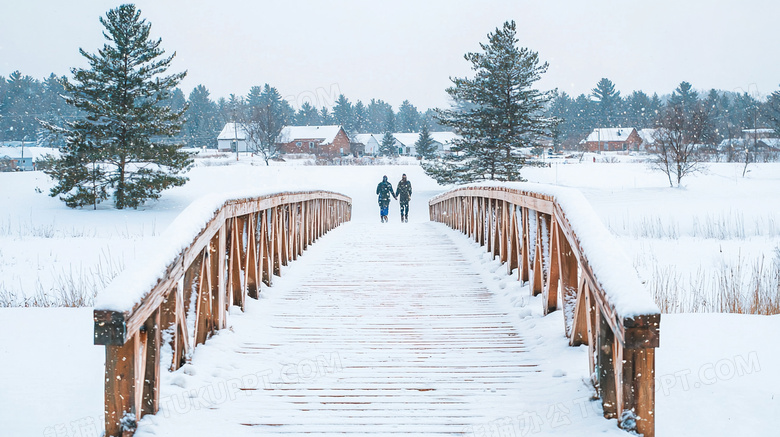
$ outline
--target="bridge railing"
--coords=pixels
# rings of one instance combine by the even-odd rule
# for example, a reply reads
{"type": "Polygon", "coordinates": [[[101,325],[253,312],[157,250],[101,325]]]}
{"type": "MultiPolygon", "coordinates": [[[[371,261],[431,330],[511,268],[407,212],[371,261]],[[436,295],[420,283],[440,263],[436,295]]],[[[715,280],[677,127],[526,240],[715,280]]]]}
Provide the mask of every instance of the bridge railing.
{"type": "Polygon", "coordinates": [[[465,186],[442,194],[429,201],[431,220],[443,223],[468,235],[506,263],[510,274],[517,268],[519,280],[528,282],[533,295],[541,295],[545,314],[557,310],[561,301],[565,324],[565,332],[571,346],[588,344],[591,377],[601,399],[605,417],[618,419],[621,427],[634,430],[646,437],[654,436],[655,422],[654,352],[659,343],[660,310],[643,287],[630,262],[583,196],[577,190],[526,183],[508,183],[465,186]]]}
{"type": "Polygon", "coordinates": [[[134,432],[136,423],[143,415],[157,413],[159,405],[161,368],[177,369],[184,364],[196,345],[203,343],[217,330],[225,328],[229,305],[244,307],[247,297],[258,298],[261,282],[271,286],[273,275],[280,275],[280,268],[296,258],[321,235],[351,218],[351,198],[340,194],[322,191],[308,191],[232,199],[205,199],[190,206],[173,222],[141,266],[121,273],[98,298],[94,312],[94,344],[106,346],[105,373],[105,436],[129,436],[134,432]],[[172,355],[171,363],[160,363],[162,347],[170,348],[172,355]]]}

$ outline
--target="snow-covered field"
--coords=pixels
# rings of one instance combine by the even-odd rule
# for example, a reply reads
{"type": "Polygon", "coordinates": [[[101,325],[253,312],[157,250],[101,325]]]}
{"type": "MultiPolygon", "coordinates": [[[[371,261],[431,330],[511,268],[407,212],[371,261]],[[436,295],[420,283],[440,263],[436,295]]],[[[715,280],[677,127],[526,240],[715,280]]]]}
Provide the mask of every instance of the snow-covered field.
{"type": "MultiPolygon", "coordinates": [[[[135,263],[144,246],[155,240],[187,205],[204,194],[242,191],[249,187],[283,191],[318,188],[342,192],[354,198],[353,221],[364,223],[378,223],[374,189],[385,173],[394,184],[405,171],[415,188],[409,221],[427,221],[427,199],[446,189],[425,176],[415,163],[389,166],[317,166],[274,163],[269,166],[243,158],[239,162],[211,159],[191,170],[189,184],[166,192],[160,200],[137,210],[117,211],[102,205],[96,210],[71,210],[46,194],[52,184],[42,172],[0,173],[0,302],[54,304],[87,298],[126,266],[135,263]]],[[[740,281],[749,283],[751,270],[763,259],[765,268],[777,260],[780,243],[780,164],[752,164],[745,179],[740,164],[712,164],[706,173],[683,180],[685,188],[670,188],[663,174],[649,172],[643,163],[595,163],[588,156],[582,163],[557,161],[548,168],[528,168],[522,174],[532,181],[580,188],[610,230],[616,234],[649,289],[666,296],[679,296],[668,305],[670,311],[708,310],[696,288],[712,289],[720,277],[741,265],[740,281]]],[[[712,314],[665,314],[662,319],[661,346],[657,354],[657,435],[777,435],[771,420],[780,413],[780,327],[780,317],[712,314]]],[[[101,429],[103,349],[92,345],[91,308],[0,308],[0,435],[93,436],[101,429]]],[[[575,377],[587,373],[586,350],[565,348],[560,314],[541,318],[541,303],[525,295],[528,291],[501,273],[505,270],[463,238],[463,251],[472,251],[477,269],[508,307],[515,307],[520,325],[547,359],[575,377]]],[[[574,414],[581,414],[572,400],[551,399],[540,411],[560,403],[574,414]]],[[[390,223],[399,217],[393,203],[390,223]]],[[[541,431],[553,431],[550,422],[541,431]]]]}

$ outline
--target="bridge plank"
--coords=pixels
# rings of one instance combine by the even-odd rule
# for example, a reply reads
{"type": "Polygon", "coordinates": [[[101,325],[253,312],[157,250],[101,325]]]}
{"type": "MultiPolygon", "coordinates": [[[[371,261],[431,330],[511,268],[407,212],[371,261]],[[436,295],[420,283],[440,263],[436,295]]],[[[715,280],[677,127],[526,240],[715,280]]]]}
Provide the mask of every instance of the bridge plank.
{"type": "MultiPolygon", "coordinates": [[[[180,414],[166,401],[154,421],[141,423],[141,429],[164,435],[169,431],[184,435],[190,430],[223,435],[346,435],[470,435],[494,421],[527,410],[546,409],[547,405],[535,405],[529,390],[545,393],[559,382],[528,356],[530,346],[513,321],[517,316],[506,312],[454,244],[432,223],[388,226],[384,229],[351,223],[333,232],[339,234],[326,251],[307,252],[291,265],[291,273],[278,280],[274,288],[264,290],[260,301],[248,300],[246,315],[231,319],[232,333],[216,335],[192,358],[197,374],[220,374],[224,380],[241,381],[238,395],[224,402],[180,414]],[[262,374],[272,368],[265,384],[244,376],[262,374]],[[314,365],[315,377],[303,377],[308,365],[314,365]],[[281,376],[287,367],[288,378],[281,376]],[[280,288],[285,294],[274,295],[280,288]]],[[[187,386],[182,396],[198,391],[196,386],[187,386]]],[[[178,399],[176,393],[166,392],[163,399],[178,399]]]]}

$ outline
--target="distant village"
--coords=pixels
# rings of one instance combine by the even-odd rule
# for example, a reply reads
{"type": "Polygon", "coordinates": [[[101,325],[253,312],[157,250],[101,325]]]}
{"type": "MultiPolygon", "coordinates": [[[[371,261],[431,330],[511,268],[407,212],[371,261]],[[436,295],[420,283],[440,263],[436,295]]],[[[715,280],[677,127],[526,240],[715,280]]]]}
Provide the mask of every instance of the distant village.
{"type": "MultiPolygon", "coordinates": [[[[377,157],[382,155],[380,148],[384,135],[380,133],[354,134],[350,136],[342,126],[338,125],[320,126],[285,126],[277,139],[276,146],[280,157],[328,159],[347,157],[377,157]]],[[[576,149],[557,151],[551,139],[542,139],[536,147],[528,148],[529,158],[572,152],[616,152],[620,154],[654,154],[656,129],[637,129],[630,127],[597,128],[580,141],[576,149]]],[[[757,155],[776,156],[780,154],[780,139],[774,129],[743,129],[741,138],[725,139],[718,144],[697,144],[701,151],[713,157],[713,162],[749,149],[757,155]]],[[[35,142],[3,141],[0,145],[0,171],[32,171],[37,169],[38,161],[54,149],[38,146],[35,142]]],[[[217,137],[217,151],[224,153],[252,153],[256,150],[247,138],[247,133],[241,123],[226,123],[217,137]]],[[[418,157],[417,143],[421,133],[391,133],[394,143],[393,147],[398,156],[418,157]]],[[[429,132],[437,157],[451,153],[453,142],[459,135],[446,131],[429,132]]]]}

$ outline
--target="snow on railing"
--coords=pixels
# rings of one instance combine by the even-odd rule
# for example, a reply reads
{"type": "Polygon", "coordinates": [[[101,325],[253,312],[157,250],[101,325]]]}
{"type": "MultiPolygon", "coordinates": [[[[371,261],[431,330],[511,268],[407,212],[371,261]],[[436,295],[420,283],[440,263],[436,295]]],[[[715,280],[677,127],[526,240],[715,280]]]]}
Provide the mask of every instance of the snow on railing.
{"type": "Polygon", "coordinates": [[[97,298],[94,313],[94,344],[106,345],[105,384],[105,436],[126,436],[135,429],[135,420],[158,411],[160,375],[160,354],[163,331],[167,331],[173,353],[172,362],[164,364],[174,370],[181,366],[197,344],[201,344],[217,330],[226,327],[227,308],[232,304],[243,308],[247,297],[258,298],[261,282],[270,286],[274,275],[279,275],[282,266],[295,259],[312,243],[324,233],[351,219],[351,198],[325,190],[275,193],[242,193],[233,197],[211,196],[193,203],[178,216],[137,265],[121,274],[97,298]],[[128,424],[128,416],[135,419],[128,424]]]}
{"type": "Polygon", "coordinates": [[[462,186],[429,200],[431,220],[444,223],[467,234],[505,262],[510,273],[517,268],[519,280],[528,281],[533,295],[542,294],[545,314],[558,309],[559,297],[564,314],[565,332],[572,346],[588,344],[592,379],[602,400],[605,418],[617,418],[624,429],[632,429],[646,437],[654,436],[654,352],[659,343],[660,310],[642,285],[632,265],[582,194],[574,189],[528,183],[484,183],[462,186]]]}

